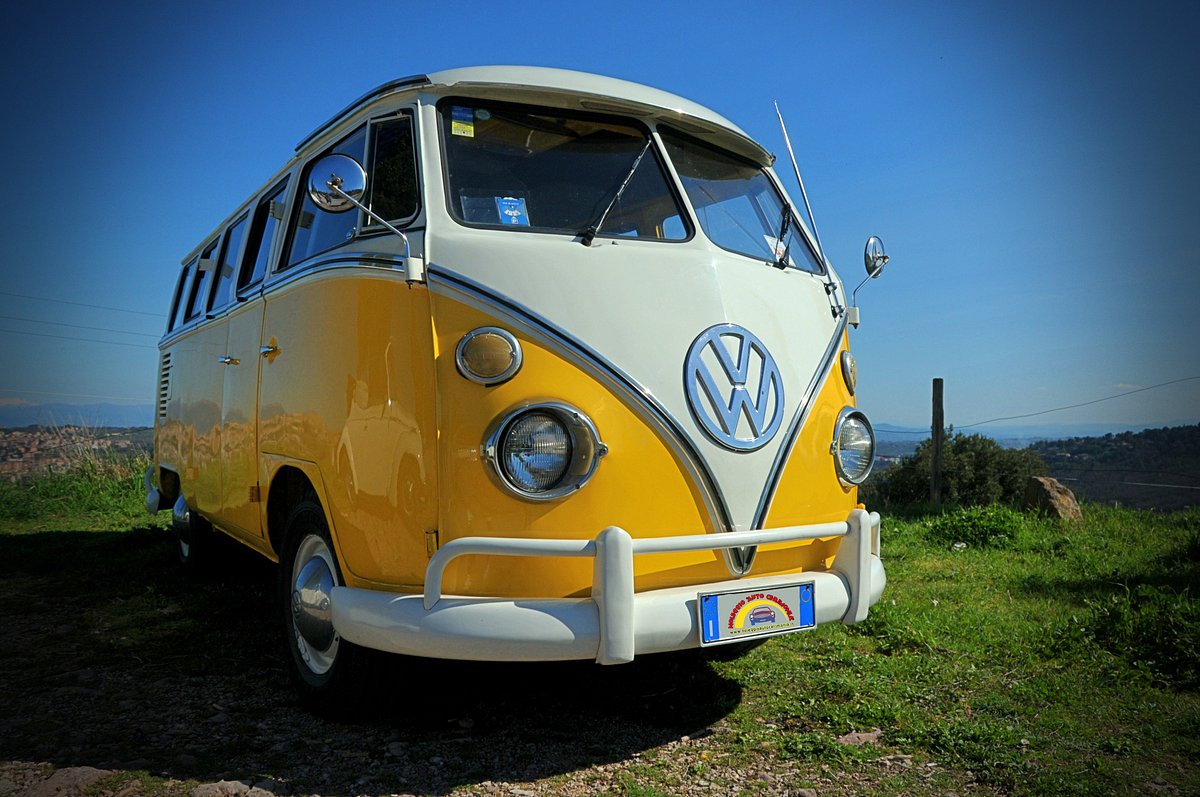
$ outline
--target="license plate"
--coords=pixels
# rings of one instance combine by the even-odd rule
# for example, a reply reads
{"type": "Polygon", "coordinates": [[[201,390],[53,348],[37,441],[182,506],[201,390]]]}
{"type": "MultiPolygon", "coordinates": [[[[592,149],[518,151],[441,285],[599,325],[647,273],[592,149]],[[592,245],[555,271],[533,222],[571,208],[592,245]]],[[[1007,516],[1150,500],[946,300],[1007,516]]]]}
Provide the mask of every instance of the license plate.
{"type": "Polygon", "coordinates": [[[812,582],[769,589],[699,594],[698,605],[702,645],[711,645],[815,627],[815,588],[812,582]]]}

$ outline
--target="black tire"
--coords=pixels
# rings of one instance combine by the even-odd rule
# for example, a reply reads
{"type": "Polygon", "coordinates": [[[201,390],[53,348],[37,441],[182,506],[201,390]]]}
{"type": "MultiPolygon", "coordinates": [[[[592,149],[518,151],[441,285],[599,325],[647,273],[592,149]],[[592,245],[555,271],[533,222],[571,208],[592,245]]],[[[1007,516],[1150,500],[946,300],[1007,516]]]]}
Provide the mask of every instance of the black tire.
{"type": "MultiPolygon", "coordinates": [[[[319,559],[324,561],[325,572],[321,573],[320,564],[314,565],[324,586],[343,584],[343,579],[322,508],[315,498],[303,499],[293,508],[286,522],[283,550],[278,571],[278,599],[290,672],[302,704],[315,713],[336,718],[352,718],[360,714],[377,680],[374,676],[380,653],[359,647],[340,638],[332,628],[332,622],[317,621],[314,632],[314,616],[322,615],[322,603],[327,614],[328,602],[309,599],[310,611],[306,611],[295,585],[306,564],[319,559]]],[[[311,594],[324,595],[323,589],[311,594]]]]}

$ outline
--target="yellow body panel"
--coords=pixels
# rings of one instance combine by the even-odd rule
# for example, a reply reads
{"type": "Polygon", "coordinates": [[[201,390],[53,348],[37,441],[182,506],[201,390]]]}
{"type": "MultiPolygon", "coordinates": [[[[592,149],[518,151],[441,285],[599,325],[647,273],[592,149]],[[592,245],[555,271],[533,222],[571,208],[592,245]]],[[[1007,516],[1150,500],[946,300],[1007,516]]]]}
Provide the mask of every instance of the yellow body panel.
{"type": "MultiPolygon", "coordinates": [[[[596,379],[538,341],[512,328],[524,351],[524,366],[512,380],[489,388],[467,380],[457,372],[454,350],[462,336],[479,326],[506,325],[459,302],[436,295],[434,305],[439,354],[437,368],[440,407],[441,541],[470,536],[591,539],[610,524],[622,527],[636,538],[711,533],[716,531],[701,498],[672,451],[631,408],[596,379]],[[593,478],[578,492],[562,500],[536,503],[515,497],[497,485],[482,457],[482,443],[492,422],[516,406],[536,400],[564,401],[591,417],[610,452],[601,462],[593,478]]],[[[470,556],[457,559],[447,570],[445,589],[450,594],[513,596],[585,596],[590,594],[593,575],[591,559],[470,556]]],[[[651,554],[635,558],[636,589],[644,590],[730,579],[722,553],[651,554]]],[[[804,543],[779,551],[762,553],[751,574],[780,573],[825,566],[837,543],[804,543]]],[[[787,521],[786,525],[845,519],[853,505],[832,474],[818,477],[832,483],[836,496],[819,490],[808,503],[821,502],[819,511],[787,521]]],[[[844,404],[835,390],[819,400],[834,403],[820,417],[835,416],[844,404]]],[[[826,438],[823,464],[832,471],[826,438]]],[[[809,454],[803,460],[811,468],[818,457],[809,454]]],[[[832,434],[831,422],[819,435],[832,434]]]]}
{"type": "Polygon", "coordinates": [[[325,503],[344,577],[350,586],[412,587],[421,583],[426,563],[425,532],[436,528],[437,494],[433,369],[427,291],[408,287],[395,272],[341,267],[314,273],[267,294],[262,338],[278,347],[278,353],[264,358],[261,371],[259,448],[262,454],[313,463],[322,476],[325,503]]]}
{"type": "MultiPolygon", "coordinates": [[[[848,339],[843,333],[843,340],[830,372],[815,398],[812,410],[800,432],[786,463],[764,524],[766,528],[843,521],[857,505],[857,488],[846,489],[839,482],[830,450],[837,418],[843,407],[854,406],[854,398],[849,392],[842,372],[840,352],[847,350],[848,339]]],[[[786,564],[786,555],[765,547],[760,549],[756,566],[769,569],[786,564]]],[[[809,565],[824,568],[830,565],[840,543],[840,538],[813,543],[814,549],[823,552],[824,562],[809,565]]]]}

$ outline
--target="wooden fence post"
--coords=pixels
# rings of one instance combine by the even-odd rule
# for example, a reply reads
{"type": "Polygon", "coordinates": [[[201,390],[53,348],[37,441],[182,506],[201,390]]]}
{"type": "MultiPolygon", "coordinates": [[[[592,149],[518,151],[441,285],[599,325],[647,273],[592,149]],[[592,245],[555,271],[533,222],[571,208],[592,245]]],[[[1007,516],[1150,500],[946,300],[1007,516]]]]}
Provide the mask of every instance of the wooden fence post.
{"type": "Polygon", "coordinates": [[[943,378],[934,378],[932,390],[932,450],[930,497],[932,504],[940,506],[942,501],[944,428],[943,389],[943,378]]]}

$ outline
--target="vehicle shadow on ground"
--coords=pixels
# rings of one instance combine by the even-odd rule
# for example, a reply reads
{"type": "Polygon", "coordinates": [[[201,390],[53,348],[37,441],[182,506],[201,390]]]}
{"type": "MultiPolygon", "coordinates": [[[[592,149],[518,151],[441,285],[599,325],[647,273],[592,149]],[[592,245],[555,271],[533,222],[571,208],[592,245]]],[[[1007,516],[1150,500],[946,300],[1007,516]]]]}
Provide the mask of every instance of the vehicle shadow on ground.
{"type": "Polygon", "coordinates": [[[286,673],[274,601],[274,566],[232,545],[219,576],[189,577],[179,571],[167,532],[142,529],[123,532],[59,531],[0,536],[0,624],[7,632],[0,659],[0,757],[5,761],[46,761],[57,767],[84,766],[142,772],[179,779],[278,781],[281,791],[324,794],[446,793],[459,786],[492,782],[526,782],[624,759],[687,735],[701,735],[741,701],[741,686],[718,675],[700,655],[655,655],[621,667],[600,667],[590,663],[488,664],[388,658],[372,705],[348,720],[332,721],[313,716],[298,705],[286,673]]]}

